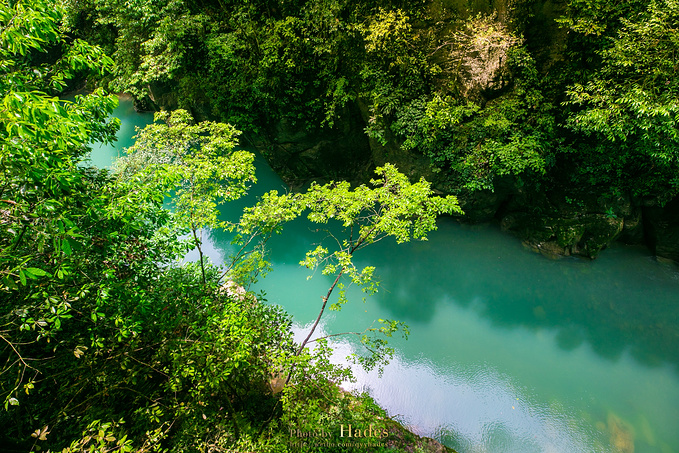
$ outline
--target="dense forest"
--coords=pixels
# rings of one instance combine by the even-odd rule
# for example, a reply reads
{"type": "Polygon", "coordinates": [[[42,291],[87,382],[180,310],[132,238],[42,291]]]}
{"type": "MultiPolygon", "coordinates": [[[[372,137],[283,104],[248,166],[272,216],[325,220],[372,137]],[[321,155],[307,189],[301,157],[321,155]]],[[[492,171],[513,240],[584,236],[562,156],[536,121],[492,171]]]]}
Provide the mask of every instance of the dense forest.
{"type": "MultiPolygon", "coordinates": [[[[406,432],[368,397],[347,394],[338,385],[353,376],[350,367],[333,364],[328,339],[312,337],[326,310],[341,310],[349,284],[370,294],[377,290],[373,267],[354,264],[354,254],[388,236],[400,243],[425,239],[440,214],[455,215],[472,222],[495,220],[546,255],[575,254],[594,257],[613,240],[648,244],[659,255],[679,260],[678,34],[679,3],[673,0],[608,2],[598,0],[540,1],[363,1],[353,0],[267,1],[98,0],[3,0],[0,4],[0,319],[0,443],[4,451],[243,451],[354,451],[356,444],[342,447],[346,427],[360,428],[361,451],[426,451],[440,447],[406,432]],[[319,304],[319,316],[301,344],[293,340],[290,316],[247,289],[268,271],[265,242],[287,222],[303,216],[320,226],[335,222],[342,233],[308,253],[299,264],[336,278],[319,304]],[[139,109],[158,111],[155,122],[138,133],[137,142],[110,172],[85,164],[92,143],[113,141],[119,123],[110,115],[121,92],[133,94],[139,109]],[[267,194],[239,219],[221,220],[217,207],[244,195],[255,181],[252,153],[237,148],[239,143],[256,147],[294,188],[315,180],[305,191],[267,194]],[[201,247],[204,228],[233,231],[234,253],[223,263],[209,264],[201,247]],[[336,443],[333,448],[298,445],[310,438],[336,443]],[[89,93],[64,102],[59,95],[85,87],[89,93]],[[180,258],[195,248],[200,259],[179,265],[180,258]]],[[[365,369],[380,368],[390,359],[389,337],[409,332],[398,320],[380,320],[380,325],[356,333],[366,350],[352,358],[365,369]]]]}
{"type": "Polygon", "coordinates": [[[136,95],[141,108],[186,108],[197,118],[225,121],[246,132],[243,138],[264,153],[275,170],[294,186],[313,179],[343,178],[357,183],[368,182],[374,168],[390,161],[413,179],[425,176],[438,192],[459,196],[467,222],[496,220],[536,249],[551,255],[574,254],[593,257],[615,238],[628,243],[647,243],[657,255],[678,260],[677,210],[679,186],[677,152],[677,3],[672,1],[537,0],[434,0],[413,2],[342,0],[229,2],[208,0],[197,2],[166,1],[146,2],[73,1],[66,6],[70,27],[76,35],[102,47],[117,62],[107,86],[136,95]]]}

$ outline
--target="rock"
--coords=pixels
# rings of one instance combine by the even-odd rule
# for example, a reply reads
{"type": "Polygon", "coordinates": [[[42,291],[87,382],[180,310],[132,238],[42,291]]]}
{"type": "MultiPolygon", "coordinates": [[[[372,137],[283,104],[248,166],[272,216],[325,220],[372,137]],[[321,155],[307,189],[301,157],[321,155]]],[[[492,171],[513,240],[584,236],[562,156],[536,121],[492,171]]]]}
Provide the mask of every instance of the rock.
{"type": "Polygon", "coordinates": [[[656,446],[657,444],[656,438],[654,430],[645,414],[641,414],[640,417],[639,427],[641,432],[641,437],[645,442],[651,446],[656,446]]]}
{"type": "Polygon", "coordinates": [[[443,73],[450,73],[455,75],[461,86],[461,94],[470,99],[477,99],[485,98],[484,94],[499,91],[505,87],[509,78],[508,72],[506,68],[507,54],[510,48],[519,43],[518,39],[511,34],[505,25],[494,16],[478,16],[468,20],[462,29],[456,30],[443,40],[449,44],[449,53],[442,63],[443,73]]]}
{"type": "MultiPolygon", "coordinates": [[[[400,172],[408,176],[414,181],[422,177],[436,186],[437,176],[432,170],[430,159],[418,153],[403,150],[397,142],[390,129],[386,128],[384,132],[385,138],[385,142],[381,142],[373,138],[369,138],[368,142],[370,150],[370,159],[373,167],[382,166],[386,163],[390,163],[396,166],[400,172]]],[[[357,103],[363,124],[368,124],[370,116],[370,107],[366,100],[360,98],[357,103]]],[[[367,175],[366,182],[375,175],[371,174],[367,175]]]]}
{"type": "Polygon", "coordinates": [[[530,13],[530,18],[527,22],[524,34],[541,73],[544,74],[559,67],[557,63],[568,57],[564,55],[569,35],[567,27],[563,27],[556,19],[564,15],[566,8],[565,2],[558,0],[538,0],[524,5],[530,9],[518,16],[526,20],[530,13]]]}
{"type": "Polygon", "coordinates": [[[499,189],[494,191],[486,190],[481,190],[470,194],[466,193],[458,194],[458,200],[462,209],[465,214],[460,219],[465,222],[477,223],[482,222],[489,222],[496,218],[497,214],[501,207],[511,195],[507,192],[499,189]]]}
{"type": "MultiPolygon", "coordinates": [[[[226,282],[219,287],[218,291],[223,294],[241,301],[245,301],[248,297],[248,293],[246,289],[235,282],[231,280],[227,280],[226,282]]],[[[257,300],[252,295],[252,297],[256,303],[257,300]]]]}
{"type": "Polygon", "coordinates": [[[498,213],[502,229],[513,233],[523,240],[528,247],[549,257],[566,256],[573,255],[594,258],[614,241],[621,239],[628,243],[639,243],[643,240],[642,233],[641,210],[633,205],[630,197],[619,195],[615,197],[599,195],[605,193],[605,188],[589,187],[580,188],[572,187],[566,174],[564,181],[557,181],[547,190],[541,190],[518,188],[498,213]]]}
{"type": "Polygon", "coordinates": [[[385,441],[386,445],[388,449],[398,449],[399,451],[410,452],[433,453],[457,453],[453,449],[442,444],[434,439],[417,435],[412,428],[405,427],[393,419],[386,420],[388,424],[389,436],[385,441]]]}
{"type": "Polygon", "coordinates": [[[550,259],[556,259],[560,258],[569,254],[567,250],[560,246],[554,241],[537,242],[537,243],[527,241],[523,241],[523,246],[550,259]]]}
{"type": "Polygon", "coordinates": [[[309,180],[336,179],[359,180],[368,179],[371,172],[371,151],[368,138],[364,132],[365,125],[356,105],[347,105],[332,128],[318,128],[310,130],[302,123],[295,124],[288,120],[280,120],[264,135],[253,137],[251,143],[262,152],[274,170],[291,186],[300,186],[309,180]]]}
{"type": "Polygon", "coordinates": [[[663,207],[657,206],[642,207],[644,228],[646,235],[647,243],[653,253],[657,256],[670,259],[679,263],[679,197],[676,197],[663,207]]]}
{"type": "Polygon", "coordinates": [[[525,213],[517,212],[508,214],[502,219],[501,226],[503,230],[512,232],[522,238],[526,246],[551,258],[561,256],[578,255],[593,258],[619,236],[623,229],[624,220],[603,214],[587,214],[571,218],[545,217],[525,213]]]}
{"type": "Polygon", "coordinates": [[[271,374],[268,380],[268,384],[269,388],[274,395],[281,392],[285,387],[287,378],[285,373],[281,372],[276,372],[278,373],[271,374]]]}
{"type": "Polygon", "coordinates": [[[154,111],[158,108],[154,103],[149,96],[145,96],[141,98],[134,98],[134,108],[136,112],[150,112],[154,111]]]}
{"type": "Polygon", "coordinates": [[[171,111],[177,109],[179,106],[176,95],[177,87],[172,84],[159,83],[155,83],[148,86],[149,94],[148,98],[154,105],[146,106],[148,110],[164,110],[171,111]]]}
{"type": "Polygon", "coordinates": [[[623,230],[618,240],[626,244],[632,245],[635,244],[643,244],[645,241],[644,232],[641,209],[636,207],[630,211],[629,215],[624,217],[623,230]]]}
{"type": "Polygon", "coordinates": [[[616,415],[612,413],[609,413],[607,419],[608,430],[610,435],[610,442],[616,452],[623,453],[634,453],[635,449],[634,442],[634,434],[631,426],[622,420],[616,415]]]}
{"type": "Polygon", "coordinates": [[[585,217],[586,221],[581,225],[584,229],[582,237],[578,243],[578,247],[582,250],[578,250],[578,254],[594,258],[600,251],[608,246],[611,242],[615,241],[623,230],[624,220],[616,217],[612,217],[606,214],[593,214],[585,217]]]}

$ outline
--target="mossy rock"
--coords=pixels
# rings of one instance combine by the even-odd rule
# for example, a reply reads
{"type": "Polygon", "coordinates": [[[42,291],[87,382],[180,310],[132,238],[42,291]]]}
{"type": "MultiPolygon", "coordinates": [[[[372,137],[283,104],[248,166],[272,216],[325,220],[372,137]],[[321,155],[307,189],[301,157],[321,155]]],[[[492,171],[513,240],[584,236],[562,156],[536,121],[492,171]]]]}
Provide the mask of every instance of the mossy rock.
{"type": "Polygon", "coordinates": [[[384,441],[390,451],[409,453],[457,453],[455,449],[450,448],[431,438],[418,436],[399,423],[393,420],[387,420],[389,435],[384,441]]]}
{"type": "Polygon", "coordinates": [[[501,224],[503,229],[511,232],[523,239],[526,246],[549,257],[576,255],[594,258],[621,234],[624,224],[623,219],[602,214],[590,214],[572,218],[539,217],[528,213],[511,213],[504,217],[501,224]]]}
{"type": "Polygon", "coordinates": [[[583,236],[585,232],[585,226],[579,223],[574,225],[559,225],[555,227],[556,233],[557,242],[562,248],[570,247],[579,242],[583,236]]]}
{"type": "Polygon", "coordinates": [[[582,248],[582,253],[579,254],[592,258],[596,257],[601,250],[605,248],[618,237],[623,230],[624,223],[622,219],[611,217],[601,214],[589,215],[586,227],[586,231],[578,245],[582,248]]]}

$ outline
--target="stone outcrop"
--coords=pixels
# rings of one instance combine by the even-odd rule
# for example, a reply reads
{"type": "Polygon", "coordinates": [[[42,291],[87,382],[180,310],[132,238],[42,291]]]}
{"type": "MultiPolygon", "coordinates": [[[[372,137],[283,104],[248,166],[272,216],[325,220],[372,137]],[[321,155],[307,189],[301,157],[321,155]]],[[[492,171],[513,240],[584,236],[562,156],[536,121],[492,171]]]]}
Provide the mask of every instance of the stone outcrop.
{"type": "Polygon", "coordinates": [[[498,213],[497,217],[501,222],[503,230],[511,232],[523,240],[525,245],[537,252],[550,257],[575,255],[594,258],[613,241],[624,238],[630,243],[640,241],[641,225],[639,219],[639,210],[634,208],[630,199],[625,197],[614,198],[598,196],[599,191],[589,192],[570,187],[563,182],[557,184],[552,190],[541,192],[527,192],[517,191],[498,213]]]}
{"type": "MultiPolygon", "coordinates": [[[[368,139],[371,169],[370,173],[367,173],[363,183],[373,176],[372,169],[379,166],[389,163],[396,165],[400,172],[407,175],[412,179],[418,179],[422,177],[433,183],[436,179],[436,176],[431,169],[430,159],[420,154],[410,152],[403,149],[398,145],[395,138],[389,129],[384,130],[385,138],[385,142],[381,142],[373,138],[368,139]]],[[[364,100],[360,99],[357,103],[363,124],[367,126],[370,116],[370,107],[364,100]]]]}
{"type": "MultiPolygon", "coordinates": [[[[537,191],[529,193],[510,178],[495,182],[495,190],[458,193],[458,188],[441,173],[433,171],[428,158],[415,152],[404,151],[387,126],[384,131],[384,142],[369,138],[364,131],[369,122],[370,106],[364,98],[345,105],[332,128],[308,129],[306,124],[280,120],[259,136],[242,136],[266,157],[273,169],[292,187],[299,188],[312,179],[321,182],[333,179],[344,179],[356,183],[365,183],[372,177],[374,167],[390,162],[413,180],[425,177],[441,195],[456,192],[464,212],[463,222],[499,222],[503,229],[516,235],[531,249],[551,257],[575,255],[593,258],[615,240],[631,244],[647,244],[656,255],[679,262],[679,197],[663,207],[651,202],[626,198],[598,198],[594,189],[591,194],[570,186],[567,180],[555,183],[548,193],[537,191]]],[[[412,24],[438,44],[431,57],[442,69],[438,84],[454,87],[456,92],[481,104],[501,94],[511,77],[506,66],[508,50],[520,43],[508,27],[521,28],[541,72],[548,72],[552,64],[562,58],[566,32],[553,20],[561,14],[562,2],[543,0],[529,3],[530,11],[515,12],[516,4],[506,0],[474,1],[474,11],[469,10],[469,2],[458,0],[430,0],[428,4],[428,20],[412,24]],[[519,16],[528,22],[518,24],[519,16]]],[[[179,105],[173,86],[155,85],[149,88],[150,96],[139,103],[140,108],[175,108],[179,105]]],[[[190,108],[198,120],[209,119],[209,100],[194,99],[190,108]]]]}
{"type": "Polygon", "coordinates": [[[616,452],[625,453],[634,453],[635,450],[634,441],[635,436],[632,427],[615,414],[610,411],[607,418],[607,427],[610,437],[610,442],[616,452]]]}
{"type": "Polygon", "coordinates": [[[166,110],[170,111],[179,108],[179,103],[176,94],[176,88],[172,85],[161,83],[156,83],[148,87],[149,94],[146,98],[142,100],[139,106],[141,110],[166,110]]]}
{"type": "Polygon", "coordinates": [[[483,99],[484,95],[502,90],[506,86],[509,74],[506,68],[507,52],[520,41],[510,33],[505,25],[495,16],[481,16],[468,20],[465,25],[448,33],[441,38],[442,43],[435,51],[438,56],[438,62],[447,78],[451,78],[458,84],[461,94],[469,99],[476,100],[483,99]]]}
{"type": "Polygon", "coordinates": [[[512,213],[503,218],[501,224],[503,229],[513,232],[523,239],[525,245],[537,252],[549,257],[576,255],[592,258],[596,257],[600,251],[616,240],[623,230],[624,223],[623,219],[602,214],[587,214],[572,218],[546,217],[538,217],[525,213],[512,213]]]}
{"type": "Polygon", "coordinates": [[[643,224],[648,245],[651,250],[658,256],[674,260],[679,263],[679,197],[677,197],[664,206],[652,206],[643,208],[643,224]]]}

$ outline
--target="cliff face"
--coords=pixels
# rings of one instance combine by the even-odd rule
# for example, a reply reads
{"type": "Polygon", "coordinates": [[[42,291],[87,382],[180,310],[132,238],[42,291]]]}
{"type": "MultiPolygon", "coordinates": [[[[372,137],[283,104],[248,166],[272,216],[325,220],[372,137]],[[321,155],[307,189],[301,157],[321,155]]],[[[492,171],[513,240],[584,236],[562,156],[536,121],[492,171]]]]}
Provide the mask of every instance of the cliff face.
{"type": "MultiPolygon", "coordinates": [[[[679,198],[663,206],[658,198],[637,197],[596,184],[583,184],[573,177],[579,170],[577,160],[545,165],[542,172],[499,170],[489,186],[470,188],[460,184],[459,175],[467,170],[449,163],[454,159],[469,161],[475,159],[481,173],[502,150],[474,156],[474,147],[468,143],[482,129],[505,127],[505,142],[511,141],[513,127],[540,120],[540,101],[517,82],[524,67],[516,64],[516,49],[523,49],[530,55],[532,76],[539,80],[558,80],[569,54],[567,29],[555,21],[564,13],[565,3],[551,0],[428,0],[409,21],[407,27],[398,23],[398,16],[388,16],[377,28],[384,36],[406,33],[390,52],[396,56],[384,71],[394,80],[404,75],[393,70],[408,57],[409,48],[400,53],[397,46],[419,46],[419,51],[436,70],[426,74],[428,87],[421,90],[423,103],[438,95],[445,102],[449,94],[459,104],[470,102],[483,112],[501,109],[510,111],[498,120],[492,113],[481,115],[475,126],[446,131],[453,138],[446,151],[451,155],[447,167],[420,148],[410,145],[402,130],[412,126],[413,120],[404,119],[396,113],[377,115],[378,103],[392,101],[400,93],[384,93],[377,99],[362,88],[356,90],[337,112],[332,126],[316,126],[282,117],[269,123],[256,134],[246,134],[286,182],[296,187],[310,180],[346,179],[356,183],[366,183],[375,167],[390,161],[413,179],[425,176],[441,194],[456,193],[465,212],[462,222],[496,221],[506,230],[520,237],[528,247],[549,256],[577,255],[593,258],[614,240],[637,244],[646,243],[658,255],[679,261],[679,198]],[[518,117],[516,126],[502,124],[511,114],[512,100],[519,98],[529,113],[518,117]],[[467,157],[456,147],[458,143],[468,146],[467,157]],[[366,132],[378,129],[379,136],[366,132]]],[[[172,108],[179,104],[170,87],[159,85],[151,90],[151,100],[161,107],[172,108]]],[[[195,115],[202,118],[211,116],[210,99],[191,105],[195,115]]],[[[553,95],[549,101],[556,116],[564,95],[553,95]]],[[[509,166],[520,167],[525,160],[519,143],[519,153],[509,166]]],[[[407,110],[413,98],[401,102],[396,109],[407,110]]],[[[562,151],[556,151],[540,158],[549,160],[562,151]]],[[[562,145],[549,143],[553,150],[562,145]]],[[[367,54],[369,58],[377,59],[381,56],[367,54]]],[[[425,142],[429,130],[424,127],[425,142]]],[[[540,89],[549,92],[549,86],[540,89]]]]}
{"type": "MultiPolygon", "coordinates": [[[[417,151],[405,150],[399,138],[391,131],[389,118],[381,118],[385,123],[382,131],[383,137],[380,141],[366,133],[375,115],[375,106],[371,99],[358,93],[343,109],[333,127],[317,128],[283,120],[269,126],[267,131],[257,136],[251,141],[267,155],[273,168],[288,182],[295,184],[306,179],[340,177],[362,183],[372,174],[371,169],[388,161],[397,164],[401,170],[414,178],[422,176],[438,184],[440,192],[451,192],[453,183],[433,169],[429,158],[417,151]]],[[[485,1],[435,0],[427,2],[419,17],[411,19],[412,30],[411,38],[430,43],[428,48],[430,63],[439,67],[431,82],[434,87],[483,104],[499,95],[507,88],[511,75],[507,67],[507,51],[523,41],[517,37],[516,12],[510,0],[485,1]]],[[[502,197],[490,196],[497,208],[502,202],[502,197]]],[[[488,213],[478,216],[478,220],[488,220],[488,213]]],[[[469,213],[476,220],[478,215],[469,213]]]]}

